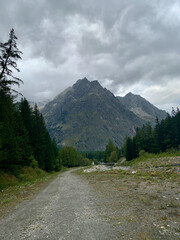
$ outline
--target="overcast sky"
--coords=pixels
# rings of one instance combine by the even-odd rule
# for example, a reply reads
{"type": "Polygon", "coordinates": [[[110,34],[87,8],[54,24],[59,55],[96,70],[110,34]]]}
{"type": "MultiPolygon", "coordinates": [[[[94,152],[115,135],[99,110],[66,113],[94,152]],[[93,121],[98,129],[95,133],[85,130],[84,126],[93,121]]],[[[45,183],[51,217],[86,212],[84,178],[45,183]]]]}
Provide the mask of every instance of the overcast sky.
{"type": "Polygon", "coordinates": [[[144,97],[159,108],[171,111],[172,107],[180,106],[180,4],[178,0],[79,0],[0,0],[0,42],[5,42],[8,38],[9,32],[13,27],[18,38],[18,48],[23,52],[22,60],[17,62],[21,72],[15,75],[24,80],[24,85],[21,86],[20,90],[28,100],[40,101],[53,98],[66,88],[72,85],[79,79],[86,77],[90,80],[98,80],[102,85],[117,95],[123,96],[130,91],[135,94],[139,94],[144,97]]]}

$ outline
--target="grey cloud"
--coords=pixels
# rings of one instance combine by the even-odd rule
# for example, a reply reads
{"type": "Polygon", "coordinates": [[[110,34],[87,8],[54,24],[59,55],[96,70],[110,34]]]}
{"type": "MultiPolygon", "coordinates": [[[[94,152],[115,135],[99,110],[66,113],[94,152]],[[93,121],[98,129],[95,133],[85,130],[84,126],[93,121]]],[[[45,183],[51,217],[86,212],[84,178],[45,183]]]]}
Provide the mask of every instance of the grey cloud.
{"type": "MultiPolygon", "coordinates": [[[[0,28],[1,32],[0,41],[7,39],[7,35],[10,29],[14,27],[18,38],[18,42],[24,53],[23,60],[20,64],[22,71],[21,75],[25,83],[22,89],[30,98],[40,99],[40,96],[48,96],[53,97],[65,88],[72,84],[79,78],[86,76],[92,80],[97,79],[116,94],[121,90],[142,89],[141,85],[147,87],[140,93],[145,93],[149,98],[155,99],[150,92],[152,90],[151,86],[165,86],[171,81],[179,81],[180,71],[179,65],[180,55],[180,35],[179,31],[180,23],[180,11],[177,0],[161,0],[157,2],[157,0],[127,0],[105,0],[101,1],[93,0],[51,0],[28,1],[26,0],[0,0],[0,28]]],[[[166,94],[164,105],[166,107],[168,101],[171,102],[173,94],[168,94],[165,90],[159,92],[164,100],[164,94],[166,94]]],[[[179,101],[176,93],[174,93],[175,98],[174,103],[179,101]]],[[[172,93],[175,91],[171,89],[172,93]]]]}

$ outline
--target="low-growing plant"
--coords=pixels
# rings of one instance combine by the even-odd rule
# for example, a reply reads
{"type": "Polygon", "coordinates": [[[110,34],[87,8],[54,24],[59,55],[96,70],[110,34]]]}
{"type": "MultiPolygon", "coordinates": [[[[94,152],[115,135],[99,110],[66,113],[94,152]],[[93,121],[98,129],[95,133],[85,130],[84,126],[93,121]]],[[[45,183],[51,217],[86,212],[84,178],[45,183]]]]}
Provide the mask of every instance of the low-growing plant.
{"type": "Polygon", "coordinates": [[[32,160],[30,166],[31,167],[34,169],[38,168],[38,163],[32,156],[32,160]]]}
{"type": "Polygon", "coordinates": [[[13,175],[9,173],[0,172],[0,191],[7,187],[16,185],[18,183],[18,179],[13,175]]]}

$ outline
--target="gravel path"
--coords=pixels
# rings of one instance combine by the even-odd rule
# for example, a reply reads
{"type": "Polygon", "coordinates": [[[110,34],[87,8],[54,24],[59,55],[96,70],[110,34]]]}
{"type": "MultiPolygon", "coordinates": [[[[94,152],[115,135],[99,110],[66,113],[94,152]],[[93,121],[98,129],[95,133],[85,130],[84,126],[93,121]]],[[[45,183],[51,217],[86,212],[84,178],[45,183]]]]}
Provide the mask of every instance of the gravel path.
{"type": "Polygon", "coordinates": [[[110,223],[104,219],[98,209],[99,202],[100,200],[90,186],[79,177],[73,174],[72,171],[69,171],[61,174],[42,191],[31,200],[19,205],[16,210],[0,221],[0,240],[20,240],[24,239],[29,240],[43,240],[47,239],[56,240],[81,240],[81,239],[85,240],[118,239],[118,233],[110,223]]]}

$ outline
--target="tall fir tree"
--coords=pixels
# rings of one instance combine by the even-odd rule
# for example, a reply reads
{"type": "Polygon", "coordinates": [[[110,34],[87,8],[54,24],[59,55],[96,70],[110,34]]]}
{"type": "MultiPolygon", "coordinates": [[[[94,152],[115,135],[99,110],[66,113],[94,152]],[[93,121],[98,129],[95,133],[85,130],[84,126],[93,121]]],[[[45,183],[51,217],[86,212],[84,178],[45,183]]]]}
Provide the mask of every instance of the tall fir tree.
{"type": "Polygon", "coordinates": [[[19,56],[23,53],[18,49],[16,41],[17,39],[13,28],[10,32],[8,41],[4,43],[0,43],[0,48],[1,52],[0,59],[0,92],[6,95],[11,93],[10,92],[12,91],[17,93],[17,91],[11,87],[14,85],[21,85],[19,84],[24,82],[20,79],[14,76],[13,73],[12,68],[18,71],[19,72],[20,71],[17,67],[17,63],[16,63],[18,59],[21,59],[21,56],[19,56]]]}

